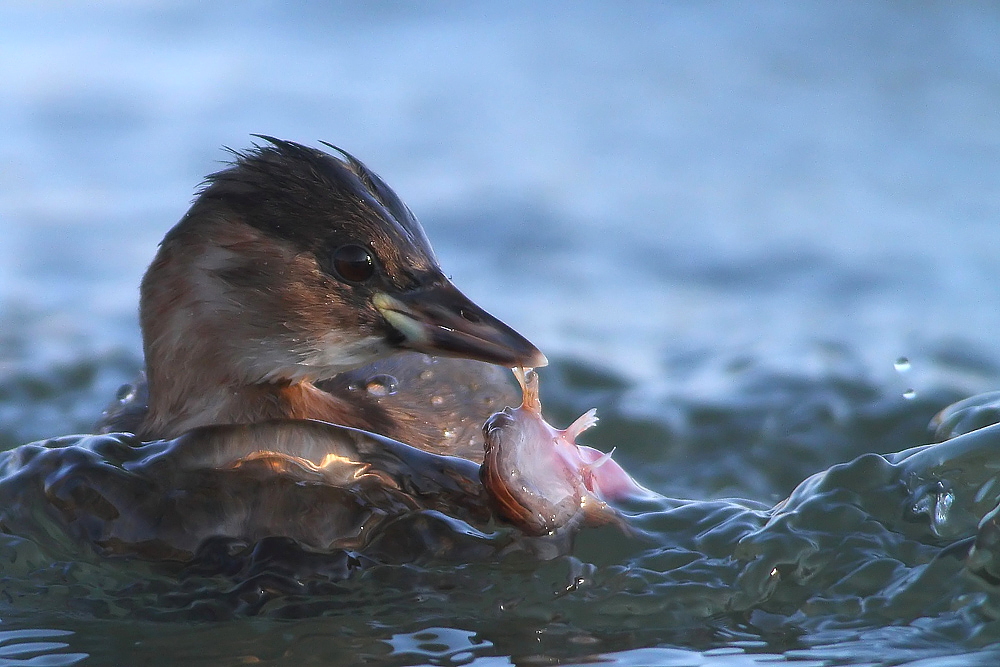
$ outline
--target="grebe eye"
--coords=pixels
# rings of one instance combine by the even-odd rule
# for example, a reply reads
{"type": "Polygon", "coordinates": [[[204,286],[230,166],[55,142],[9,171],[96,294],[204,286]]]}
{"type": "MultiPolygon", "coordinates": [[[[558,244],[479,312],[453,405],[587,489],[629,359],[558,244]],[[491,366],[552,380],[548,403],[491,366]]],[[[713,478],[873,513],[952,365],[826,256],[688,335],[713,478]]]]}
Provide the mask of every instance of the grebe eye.
{"type": "Polygon", "coordinates": [[[369,279],[374,274],[375,268],[372,256],[368,250],[361,246],[352,244],[342,246],[336,249],[332,256],[332,266],[337,276],[344,281],[350,283],[361,283],[369,279]]]}

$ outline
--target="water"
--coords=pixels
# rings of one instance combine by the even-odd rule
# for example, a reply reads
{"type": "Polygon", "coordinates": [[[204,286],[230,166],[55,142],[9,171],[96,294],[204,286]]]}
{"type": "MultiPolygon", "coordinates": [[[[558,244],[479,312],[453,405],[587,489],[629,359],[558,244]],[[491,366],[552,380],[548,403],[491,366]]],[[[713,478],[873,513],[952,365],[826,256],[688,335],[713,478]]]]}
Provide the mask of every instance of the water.
{"type": "MultiPolygon", "coordinates": [[[[995,520],[975,529],[995,494],[987,485],[989,457],[973,457],[959,475],[923,459],[918,471],[863,455],[904,451],[934,439],[926,424],[950,402],[1000,386],[1000,300],[997,149],[1000,142],[1000,12],[988,5],[946,3],[791,6],[782,3],[536,6],[442,3],[425,7],[143,2],[125,5],[11,3],[0,9],[0,157],[0,439],[5,446],[84,430],[141,364],[135,310],[138,280],[164,231],[183,214],[197,182],[255,131],[305,142],[327,139],[360,156],[390,183],[422,220],[444,267],[465,293],[536,342],[554,362],[542,375],[546,412],[560,426],[596,405],[603,420],[586,438],[664,496],[702,501],[643,513],[657,545],[585,530],[572,554],[548,562],[422,563],[371,568],[348,580],[280,544],[259,552],[234,550],[232,579],[163,571],[139,561],[109,563],[76,551],[57,557],[32,542],[11,538],[3,546],[0,654],[5,660],[128,662],[274,663],[495,664],[603,659],[616,664],[745,665],[785,660],[810,664],[996,664],[995,520]],[[760,512],[799,487],[799,505],[762,525],[760,512]],[[749,575],[734,554],[757,558],[749,575]]],[[[951,411],[937,427],[954,436],[992,422],[989,401],[973,411],[951,411]]]]}

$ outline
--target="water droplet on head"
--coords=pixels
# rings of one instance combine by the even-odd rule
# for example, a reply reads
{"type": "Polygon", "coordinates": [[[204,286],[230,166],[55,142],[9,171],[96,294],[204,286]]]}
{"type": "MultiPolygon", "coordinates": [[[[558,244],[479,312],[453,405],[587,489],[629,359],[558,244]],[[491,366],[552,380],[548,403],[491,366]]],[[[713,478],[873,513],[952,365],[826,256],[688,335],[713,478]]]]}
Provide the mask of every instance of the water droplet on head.
{"type": "Polygon", "coordinates": [[[904,356],[900,356],[894,363],[894,369],[898,372],[902,373],[910,370],[911,364],[908,358],[904,356]]]}
{"type": "Polygon", "coordinates": [[[906,390],[902,395],[903,398],[907,400],[912,400],[916,398],[917,394],[915,390],[911,388],[906,390]]]}
{"type": "Polygon", "coordinates": [[[442,404],[443,404],[444,400],[442,396],[436,395],[431,397],[430,401],[432,405],[438,406],[442,404]]]}
{"type": "Polygon", "coordinates": [[[456,433],[456,431],[452,429],[445,429],[442,434],[445,439],[450,439],[455,437],[456,433]]]}
{"type": "Polygon", "coordinates": [[[383,374],[370,377],[365,386],[368,393],[374,396],[380,397],[385,396],[394,395],[398,388],[398,382],[394,376],[383,374]]]}
{"type": "Polygon", "coordinates": [[[433,371],[429,370],[423,370],[419,375],[419,380],[430,380],[433,376],[433,371]]]}

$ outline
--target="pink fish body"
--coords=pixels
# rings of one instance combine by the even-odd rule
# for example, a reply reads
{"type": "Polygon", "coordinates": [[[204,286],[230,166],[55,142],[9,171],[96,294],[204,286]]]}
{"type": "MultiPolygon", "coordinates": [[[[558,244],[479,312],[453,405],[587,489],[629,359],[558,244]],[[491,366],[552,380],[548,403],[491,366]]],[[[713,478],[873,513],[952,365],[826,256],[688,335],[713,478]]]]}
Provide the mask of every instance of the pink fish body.
{"type": "Polygon", "coordinates": [[[606,503],[638,497],[647,497],[652,493],[636,482],[608,454],[575,443],[577,436],[597,423],[596,410],[588,411],[563,430],[552,427],[541,416],[537,374],[532,370],[515,369],[523,394],[522,405],[517,409],[508,408],[491,416],[484,426],[485,454],[480,476],[495,508],[501,516],[531,535],[551,534],[563,527],[581,522],[595,524],[607,522],[617,515],[606,503]]]}

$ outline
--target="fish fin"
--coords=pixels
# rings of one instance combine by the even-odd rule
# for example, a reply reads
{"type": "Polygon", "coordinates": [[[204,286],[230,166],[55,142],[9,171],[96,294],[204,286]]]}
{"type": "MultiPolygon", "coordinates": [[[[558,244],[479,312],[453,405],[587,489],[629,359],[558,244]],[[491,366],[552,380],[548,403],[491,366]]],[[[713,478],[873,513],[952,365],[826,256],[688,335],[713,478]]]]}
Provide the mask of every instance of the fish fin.
{"type": "Polygon", "coordinates": [[[594,426],[598,421],[596,414],[596,408],[592,408],[578,418],[569,426],[563,431],[564,437],[571,442],[575,442],[576,437],[588,429],[594,426]]]}
{"type": "Polygon", "coordinates": [[[617,447],[613,447],[611,451],[604,454],[600,457],[589,464],[588,467],[593,470],[601,466],[610,461],[617,447]]]}
{"type": "Polygon", "coordinates": [[[581,477],[585,487],[591,492],[597,494],[598,498],[603,502],[601,491],[599,487],[598,469],[612,459],[612,456],[616,448],[607,453],[602,453],[589,447],[580,447],[579,449],[594,453],[595,454],[601,454],[588,463],[582,463],[579,468],[581,477]]]}
{"type": "Polygon", "coordinates": [[[512,370],[519,384],[522,391],[522,402],[521,407],[539,415],[541,411],[541,406],[539,396],[539,381],[538,376],[533,368],[521,367],[514,367],[512,370]]]}

